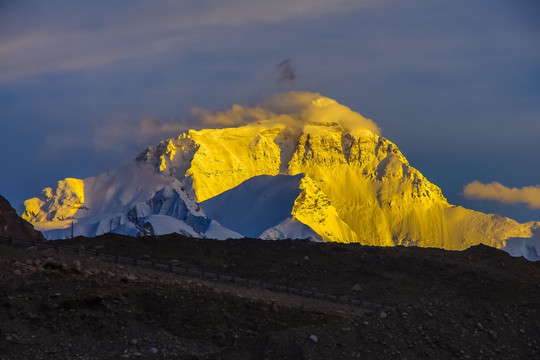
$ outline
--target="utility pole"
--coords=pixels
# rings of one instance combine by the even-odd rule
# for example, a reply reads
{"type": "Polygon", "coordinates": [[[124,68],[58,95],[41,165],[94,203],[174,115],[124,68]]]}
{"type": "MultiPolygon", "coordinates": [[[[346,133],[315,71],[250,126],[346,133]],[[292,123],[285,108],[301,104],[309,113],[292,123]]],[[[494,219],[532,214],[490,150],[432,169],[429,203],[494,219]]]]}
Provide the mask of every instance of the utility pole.
{"type": "Polygon", "coordinates": [[[74,223],[72,220],[71,229],[71,239],[73,239],[74,235],[74,223]]]}

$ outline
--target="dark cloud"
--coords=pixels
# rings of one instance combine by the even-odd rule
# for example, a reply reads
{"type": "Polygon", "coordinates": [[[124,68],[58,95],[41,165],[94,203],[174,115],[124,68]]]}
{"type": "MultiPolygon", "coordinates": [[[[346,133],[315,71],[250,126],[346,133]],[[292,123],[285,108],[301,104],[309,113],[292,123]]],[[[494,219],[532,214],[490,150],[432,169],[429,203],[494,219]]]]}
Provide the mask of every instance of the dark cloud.
{"type": "Polygon", "coordinates": [[[297,77],[294,69],[292,65],[292,61],[289,59],[285,59],[277,65],[277,69],[279,73],[278,83],[294,83],[297,77]]]}
{"type": "Polygon", "coordinates": [[[188,52],[201,34],[217,27],[224,29],[257,24],[274,24],[293,19],[298,20],[316,18],[335,13],[350,11],[364,6],[365,1],[351,0],[277,0],[272,2],[261,0],[233,0],[222,2],[188,1],[177,2],[167,1],[158,6],[148,1],[138,0],[123,2],[112,4],[108,1],[99,0],[90,4],[78,4],[64,0],[52,0],[44,6],[22,1],[18,5],[5,9],[0,18],[2,46],[0,52],[2,63],[0,67],[0,83],[17,81],[22,78],[56,72],[79,71],[103,68],[126,61],[147,61],[152,58],[169,55],[180,49],[188,52]]]}

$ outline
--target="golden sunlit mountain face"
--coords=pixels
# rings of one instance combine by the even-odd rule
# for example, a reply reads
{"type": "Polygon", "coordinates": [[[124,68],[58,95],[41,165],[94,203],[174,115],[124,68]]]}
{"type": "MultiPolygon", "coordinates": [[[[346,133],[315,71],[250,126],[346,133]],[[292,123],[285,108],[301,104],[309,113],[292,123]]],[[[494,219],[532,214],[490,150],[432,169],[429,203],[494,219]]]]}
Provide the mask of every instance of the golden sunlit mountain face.
{"type": "MultiPolygon", "coordinates": [[[[85,220],[79,209],[87,198],[138,207],[134,200],[151,203],[150,197],[161,188],[153,183],[165,184],[172,181],[181,181],[181,190],[197,202],[215,199],[232,189],[242,189],[247,180],[255,180],[261,176],[303,176],[298,185],[298,194],[283,224],[293,221],[301,224],[325,241],[351,242],[380,246],[409,245],[462,249],[482,242],[495,247],[504,247],[506,239],[514,237],[531,237],[535,223],[520,224],[510,219],[489,215],[450,205],[438,187],[430,182],[410,164],[395,144],[381,136],[377,124],[333,100],[316,93],[289,92],[268,98],[255,108],[247,108],[237,105],[224,112],[204,112],[202,116],[209,125],[227,124],[228,127],[188,131],[172,139],[162,141],[156,149],[149,148],[138,156],[129,179],[120,172],[115,175],[123,185],[113,185],[125,189],[137,189],[137,197],[124,189],[119,199],[99,193],[84,192],[86,188],[95,189],[100,177],[82,180],[68,179],[60,181],[56,187],[45,189],[40,197],[27,200],[25,216],[37,226],[49,229],[57,222],[59,227],[65,226],[65,219],[85,220]],[[139,191],[150,183],[143,196],[139,191]],[[136,185],[130,184],[138,178],[136,185]]],[[[119,226],[133,220],[122,214],[123,208],[116,206],[118,213],[110,222],[99,220],[105,232],[109,223],[119,226]]],[[[265,204],[264,191],[260,194],[251,194],[253,206],[265,204]]],[[[109,188],[102,186],[102,192],[114,194],[109,188]]],[[[249,203],[242,211],[249,212],[249,203]]],[[[277,229],[284,225],[275,224],[277,229]]],[[[277,230],[271,233],[284,233],[277,230]]]]}
{"type": "Polygon", "coordinates": [[[67,178],[58,182],[56,188],[48,187],[42,190],[40,198],[36,197],[29,199],[24,202],[25,210],[22,215],[22,218],[28,221],[36,223],[40,223],[44,222],[70,219],[77,211],[85,201],[84,181],[79,179],[71,178],[67,178]]]}

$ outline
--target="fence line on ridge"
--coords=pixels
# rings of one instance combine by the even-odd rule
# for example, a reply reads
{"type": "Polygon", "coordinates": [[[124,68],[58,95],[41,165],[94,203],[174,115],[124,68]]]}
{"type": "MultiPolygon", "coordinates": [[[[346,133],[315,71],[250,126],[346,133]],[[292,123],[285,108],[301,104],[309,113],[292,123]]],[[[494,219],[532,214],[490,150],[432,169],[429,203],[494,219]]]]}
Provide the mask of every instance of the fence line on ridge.
{"type": "Polygon", "coordinates": [[[181,275],[194,278],[232,284],[247,287],[251,289],[258,288],[265,290],[297,296],[328,301],[341,304],[346,304],[359,307],[378,310],[387,310],[394,311],[395,309],[389,306],[359,299],[344,295],[334,294],[318,291],[282,285],[264,280],[244,278],[230,274],[224,274],[207,271],[199,267],[179,266],[179,261],[171,261],[167,263],[160,262],[140,256],[138,258],[109,254],[101,252],[100,249],[89,250],[64,246],[48,244],[55,241],[44,242],[40,242],[17,239],[10,237],[0,237],[0,244],[10,245],[14,247],[18,246],[33,247],[36,249],[53,249],[58,253],[61,251],[73,253],[79,256],[87,255],[96,257],[107,262],[130,266],[145,268],[181,275]]]}

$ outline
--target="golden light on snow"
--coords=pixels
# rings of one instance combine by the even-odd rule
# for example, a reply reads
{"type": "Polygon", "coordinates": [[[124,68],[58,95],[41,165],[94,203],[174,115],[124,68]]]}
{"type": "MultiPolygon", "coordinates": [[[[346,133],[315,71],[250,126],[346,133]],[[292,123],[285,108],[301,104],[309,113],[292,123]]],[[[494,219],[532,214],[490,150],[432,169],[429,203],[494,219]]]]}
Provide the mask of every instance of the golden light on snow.
{"type": "Polygon", "coordinates": [[[68,178],[59,181],[54,189],[50,187],[43,189],[40,197],[36,197],[29,199],[24,202],[25,210],[22,215],[23,219],[33,222],[38,222],[64,220],[72,217],[85,201],[84,190],[84,184],[83,180],[72,178],[68,178]]]}
{"type": "MultiPolygon", "coordinates": [[[[85,210],[77,215],[79,229],[96,229],[93,236],[127,226],[137,232],[138,219],[156,215],[154,225],[164,221],[180,223],[184,229],[191,226],[153,206],[174,199],[173,192],[153,203],[154,196],[173,182],[177,183],[176,197],[184,196],[184,202],[169,208],[183,209],[189,201],[193,210],[206,200],[217,198],[226,191],[236,189],[244,197],[247,183],[256,184],[260,175],[300,176],[291,203],[293,208],[284,211],[283,218],[262,233],[291,237],[299,226],[311,235],[326,241],[351,242],[380,246],[413,245],[459,250],[481,243],[496,247],[504,247],[508,238],[531,237],[534,223],[520,224],[513,220],[494,215],[485,214],[449,204],[439,188],[411,166],[395,144],[381,136],[375,123],[334,100],[315,93],[290,92],[269,97],[253,108],[236,105],[229,110],[217,112],[196,109],[192,115],[198,117],[201,123],[224,127],[189,131],[145,150],[133,163],[114,171],[83,180],[69,178],[58,182],[57,186],[44,189],[41,196],[27,200],[23,217],[33,222],[38,229],[66,228],[66,219],[72,218],[86,200],[85,210]],[[88,224],[85,228],[81,222],[84,216],[99,222],[88,224]]],[[[540,194],[539,188],[508,189],[500,185],[473,183],[465,191],[470,194],[494,197],[492,186],[508,201],[526,201],[535,207],[540,194]]],[[[262,208],[268,203],[263,194],[250,194],[245,206],[236,209],[234,204],[224,204],[235,219],[250,211],[251,201],[262,208]]],[[[242,236],[241,229],[234,228],[234,224],[211,234],[192,231],[203,236],[242,236]]],[[[212,219],[219,221],[219,210],[212,219]]],[[[277,192],[277,201],[283,200],[277,192]]]]}
{"type": "Polygon", "coordinates": [[[335,123],[350,132],[368,130],[376,134],[380,134],[380,129],[373,121],[364,117],[358,113],[332,99],[313,92],[294,92],[290,92],[271,96],[261,101],[256,107],[246,107],[235,104],[231,109],[224,111],[212,111],[200,108],[192,108],[191,116],[206,127],[235,127],[257,122],[285,125],[291,131],[301,131],[305,125],[316,123],[335,123]]]}

